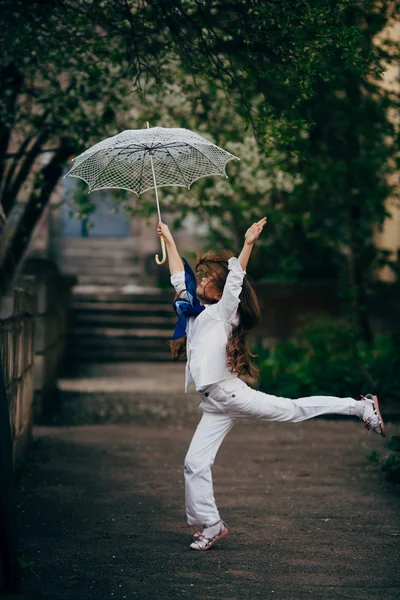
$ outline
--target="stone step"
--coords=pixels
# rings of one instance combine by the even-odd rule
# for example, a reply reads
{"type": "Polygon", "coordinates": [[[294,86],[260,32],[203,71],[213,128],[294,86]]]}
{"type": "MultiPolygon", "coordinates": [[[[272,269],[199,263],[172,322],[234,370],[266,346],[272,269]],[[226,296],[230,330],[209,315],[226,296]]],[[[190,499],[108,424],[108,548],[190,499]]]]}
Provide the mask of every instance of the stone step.
{"type": "Polygon", "coordinates": [[[121,268],[123,272],[129,269],[135,272],[142,272],[141,266],[130,260],[123,260],[121,259],[115,260],[111,257],[83,257],[79,259],[71,258],[69,259],[64,257],[64,258],[57,261],[57,262],[61,269],[68,268],[84,269],[90,267],[91,267],[93,272],[100,270],[109,269],[112,274],[119,275],[118,269],[121,268]]]}
{"type": "Polygon", "coordinates": [[[140,344],[145,339],[151,339],[158,341],[161,339],[169,339],[172,334],[169,329],[158,329],[154,328],[148,329],[133,327],[98,327],[100,326],[89,327],[75,326],[72,331],[72,336],[76,337],[85,336],[85,338],[93,337],[97,336],[101,338],[118,338],[121,340],[139,340],[140,344]]]}
{"type": "Polygon", "coordinates": [[[109,362],[128,361],[171,360],[171,353],[168,347],[164,350],[157,347],[136,347],[132,348],[120,347],[116,347],[111,350],[107,348],[98,346],[85,348],[77,347],[72,347],[74,360],[76,362],[76,360],[109,362]]]}
{"type": "Polygon", "coordinates": [[[96,352],[98,349],[103,355],[108,354],[112,361],[115,350],[134,352],[151,350],[159,352],[170,353],[169,340],[172,334],[172,330],[164,330],[162,335],[154,335],[150,332],[145,336],[139,336],[131,333],[123,336],[109,335],[109,332],[100,331],[96,332],[88,331],[82,335],[76,331],[69,334],[67,338],[68,354],[74,357],[77,351],[85,351],[96,352]]]}
{"type": "Polygon", "coordinates": [[[131,328],[139,328],[145,325],[150,328],[152,327],[161,329],[172,328],[177,318],[171,313],[171,317],[163,316],[143,315],[139,317],[128,314],[111,314],[107,313],[103,314],[94,314],[86,311],[82,312],[76,311],[73,315],[73,321],[76,327],[109,325],[112,326],[125,324],[131,328]]]}
{"type": "Polygon", "coordinates": [[[139,262],[139,259],[134,248],[113,248],[112,253],[110,252],[110,248],[106,245],[102,245],[97,247],[86,247],[66,246],[60,254],[60,257],[67,257],[72,260],[86,258],[94,259],[95,257],[104,258],[127,259],[139,262]]]}
{"type": "MultiPolygon", "coordinates": [[[[77,337],[72,333],[67,337],[69,345],[76,347],[95,348],[103,346],[110,349],[117,348],[128,348],[132,349],[141,348],[152,348],[156,347],[161,348],[169,348],[168,341],[171,336],[167,335],[160,336],[158,335],[149,335],[145,337],[137,336],[132,334],[124,336],[110,336],[106,334],[93,334],[89,333],[86,335],[77,337]]],[[[169,332],[162,332],[165,334],[169,332]]]]}
{"type": "Polygon", "coordinates": [[[82,292],[77,294],[74,291],[72,300],[74,304],[84,304],[83,308],[89,308],[99,303],[106,304],[112,304],[117,302],[121,304],[161,304],[171,306],[173,300],[173,296],[169,291],[166,293],[162,292],[140,293],[122,293],[118,290],[117,290],[110,293],[97,291],[94,293],[86,293],[82,292]]]}
{"type": "MultiPolygon", "coordinates": [[[[74,385],[73,381],[76,377],[79,380],[85,380],[85,389],[88,389],[88,381],[98,389],[98,383],[100,380],[107,381],[109,386],[120,386],[120,382],[130,379],[131,381],[129,388],[132,392],[133,388],[141,392],[145,389],[158,389],[157,379],[154,379],[153,375],[149,370],[146,362],[136,362],[133,366],[130,361],[124,362],[120,362],[117,368],[114,362],[108,364],[103,361],[100,365],[94,361],[83,366],[79,363],[76,364],[73,371],[66,377],[71,378],[68,389],[73,389],[74,385]]],[[[169,392],[173,393],[181,390],[181,384],[185,375],[185,361],[176,362],[171,360],[170,364],[160,366],[157,372],[157,377],[161,378],[167,383],[169,392]],[[177,380],[181,381],[177,386],[177,380]]]]}
{"type": "MultiPolygon", "coordinates": [[[[68,338],[68,354],[75,363],[80,361],[87,362],[93,361],[112,362],[128,361],[132,362],[143,361],[171,361],[171,356],[168,342],[173,332],[176,318],[171,305],[174,295],[172,289],[162,290],[150,286],[145,293],[143,287],[137,286],[135,292],[123,293],[121,289],[121,281],[113,287],[105,288],[101,285],[87,286],[81,284],[84,276],[80,275],[78,291],[73,293],[71,312],[71,326],[68,338]]],[[[99,278],[97,270],[96,276],[97,282],[99,278]]],[[[115,285],[117,279],[112,277],[115,285]]]]}
{"type": "Polygon", "coordinates": [[[115,287],[115,286],[122,287],[130,284],[135,282],[139,276],[139,274],[132,273],[131,275],[119,276],[114,275],[110,274],[99,274],[95,273],[89,274],[83,274],[72,271],[68,274],[76,275],[78,279],[78,285],[103,285],[115,287]]]}
{"type": "Polygon", "coordinates": [[[59,258],[58,263],[62,265],[68,264],[81,265],[89,264],[94,266],[101,265],[130,265],[139,268],[139,262],[129,255],[119,256],[114,255],[114,253],[101,253],[97,250],[93,250],[86,255],[70,256],[63,256],[59,258]]]}
{"type": "Polygon", "coordinates": [[[91,348],[87,349],[79,348],[75,348],[73,356],[75,361],[100,362],[104,362],[108,363],[113,362],[117,363],[129,361],[130,362],[140,362],[144,361],[149,362],[171,362],[171,355],[169,350],[163,351],[151,349],[142,349],[138,350],[130,349],[115,349],[111,352],[104,348],[91,348]]]}
{"type": "Polygon", "coordinates": [[[111,251],[122,249],[129,249],[136,252],[138,248],[138,242],[136,238],[132,237],[92,237],[62,238],[60,237],[54,240],[54,247],[63,252],[72,248],[80,249],[94,248],[98,249],[109,248],[113,250],[111,251]]]}
{"type": "Polygon", "coordinates": [[[121,282],[116,277],[112,284],[90,284],[86,285],[78,284],[73,287],[73,297],[79,300],[95,301],[100,300],[119,299],[122,301],[132,298],[137,300],[138,296],[154,297],[160,298],[160,295],[168,301],[174,299],[170,289],[167,289],[165,294],[159,288],[149,285],[139,284],[137,280],[131,281],[128,283],[121,282]]]}
{"type": "Polygon", "coordinates": [[[94,265],[89,262],[86,264],[78,265],[72,262],[63,264],[59,263],[59,266],[62,271],[78,275],[88,276],[95,279],[98,277],[104,278],[105,277],[112,280],[119,281],[122,279],[131,278],[137,278],[141,272],[136,266],[116,264],[112,264],[108,265],[104,264],[100,265],[94,265]]]}
{"type": "Polygon", "coordinates": [[[171,316],[173,310],[170,304],[165,303],[121,302],[89,302],[73,301],[72,306],[73,311],[90,312],[94,314],[107,313],[113,313],[117,314],[121,311],[124,314],[130,314],[135,315],[139,314],[159,316],[171,316]]]}
{"type": "Polygon", "coordinates": [[[90,261],[86,263],[79,264],[74,261],[67,261],[65,263],[59,262],[58,264],[61,270],[69,274],[76,274],[81,277],[83,275],[89,276],[93,279],[97,279],[107,277],[108,279],[115,280],[127,277],[138,276],[141,272],[140,266],[130,265],[125,266],[118,263],[108,264],[95,264],[90,261]]]}

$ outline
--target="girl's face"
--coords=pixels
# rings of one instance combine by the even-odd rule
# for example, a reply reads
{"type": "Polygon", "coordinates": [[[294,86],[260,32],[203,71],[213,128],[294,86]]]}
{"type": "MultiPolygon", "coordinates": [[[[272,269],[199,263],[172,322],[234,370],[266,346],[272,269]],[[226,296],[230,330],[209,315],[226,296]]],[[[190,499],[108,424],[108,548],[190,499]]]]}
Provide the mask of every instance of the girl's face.
{"type": "Polygon", "coordinates": [[[203,305],[207,303],[220,301],[222,294],[215,284],[213,276],[209,275],[202,278],[198,284],[196,292],[201,304],[203,305]]]}

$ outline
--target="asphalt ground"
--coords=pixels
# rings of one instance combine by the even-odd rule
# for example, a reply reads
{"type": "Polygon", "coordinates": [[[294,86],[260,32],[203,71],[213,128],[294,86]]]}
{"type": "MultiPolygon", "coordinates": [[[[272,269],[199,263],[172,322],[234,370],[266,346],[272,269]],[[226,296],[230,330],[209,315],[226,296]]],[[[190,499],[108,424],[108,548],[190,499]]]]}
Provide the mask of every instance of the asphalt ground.
{"type": "MultiPolygon", "coordinates": [[[[20,548],[30,566],[24,571],[23,590],[38,598],[55,600],[150,599],[240,600],[258,598],[279,600],[328,599],[398,600],[400,596],[400,492],[370,459],[386,454],[383,439],[365,430],[361,423],[352,419],[336,421],[319,419],[296,424],[242,422],[235,425],[222,446],[213,469],[216,500],[231,533],[206,553],[189,550],[192,529],[186,525],[184,509],[183,460],[196,424],[192,421],[175,425],[170,422],[153,422],[151,416],[140,424],[135,423],[34,427],[34,444],[17,484],[20,548]]],[[[389,436],[399,433],[399,425],[389,425],[389,436]]]]}

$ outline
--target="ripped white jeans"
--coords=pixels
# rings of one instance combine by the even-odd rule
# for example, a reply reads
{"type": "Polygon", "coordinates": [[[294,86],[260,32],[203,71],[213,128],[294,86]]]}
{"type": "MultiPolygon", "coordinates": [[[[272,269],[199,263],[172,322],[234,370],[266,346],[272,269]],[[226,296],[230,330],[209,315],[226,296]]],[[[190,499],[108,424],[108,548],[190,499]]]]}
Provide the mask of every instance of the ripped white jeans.
{"type": "Polygon", "coordinates": [[[213,490],[211,468],[221,443],[232,427],[237,418],[252,418],[261,420],[298,422],[325,414],[358,415],[358,402],[352,398],[342,398],[330,396],[315,396],[300,398],[294,400],[267,394],[254,390],[237,377],[211,385],[200,392],[202,400],[200,406],[203,411],[203,415],[194,435],[187,453],[184,466],[186,507],[187,521],[189,525],[212,525],[221,518],[215,503],[213,490]]]}

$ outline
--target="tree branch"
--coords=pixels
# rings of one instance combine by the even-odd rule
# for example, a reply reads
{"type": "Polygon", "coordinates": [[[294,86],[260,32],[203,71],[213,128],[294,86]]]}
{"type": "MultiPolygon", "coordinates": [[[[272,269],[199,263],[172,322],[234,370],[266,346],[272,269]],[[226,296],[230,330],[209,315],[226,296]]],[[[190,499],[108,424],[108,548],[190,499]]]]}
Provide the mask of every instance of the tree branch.
{"type": "Polygon", "coordinates": [[[2,202],[5,213],[8,215],[14,204],[17,195],[22,185],[28,176],[34,162],[41,150],[42,145],[47,139],[49,135],[49,132],[45,126],[38,136],[32,147],[29,151],[16,176],[13,182],[10,181],[8,186],[4,189],[3,194],[2,202]]]}
{"type": "MultiPolygon", "coordinates": [[[[23,156],[27,156],[28,154],[29,153],[25,151],[26,145],[23,149],[21,145],[21,149],[17,152],[5,155],[5,159],[16,158],[20,158],[23,156]]],[[[37,155],[53,152],[56,152],[61,148],[57,147],[55,148],[46,148],[37,153],[37,155]]],[[[28,138],[27,143],[28,144],[32,139],[33,138],[28,138]]]]}
{"type": "Polygon", "coordinates": [[[25,207],[24,212],[14,236],[11,241],[5,255],[3,262],[0,266],[0,294],[4,294],[14,280],[29,244],[33,232],[36,225],[49,201],[51,195],[57,183],[61,176],[64,165],[69,156],[73,153],[75,149],[70,140],[64,138],[61,141],[60,150],[54,155],[49,163],[36,175],[34,187],[29,201],[25,207]]]}
{"type": "Polygon", "coordinates": [[[0,74],[0,80],[2,81],[2,85],[8,94],[8,99],[6,96],[2,110],[4,117],[10,122],[6,124],[4,120],[0,120],[0,181],[1,181],[4,171],[5,164],[3,158],[8,149],[13,125],[15,119],[16,99],[23,83],[23,78],[21,74],[17,69],[13,63],[4,68],[0,74]],[[11,120],[9,117],[12,115],[11,120]]]}
{"type": "MultiPolygon", "coordinates": [[[[4,176],[2,181],[0,178],[0,199],[3,198],[4,191],[6,190],[10,183],[16,169],[17,169],[19,163],[16,159],[13,163],[8,165],[9,166],[6,172],[3,164],[4,176]]],[[[19,158],[21,156],[25,154],[25,151],[33,139],[33,136],[27,136],[21,145],[20,149],[14,156],[19,158]]],[[[7,157],[12,155],[4,155],[4,163],[7,157]]]]}

